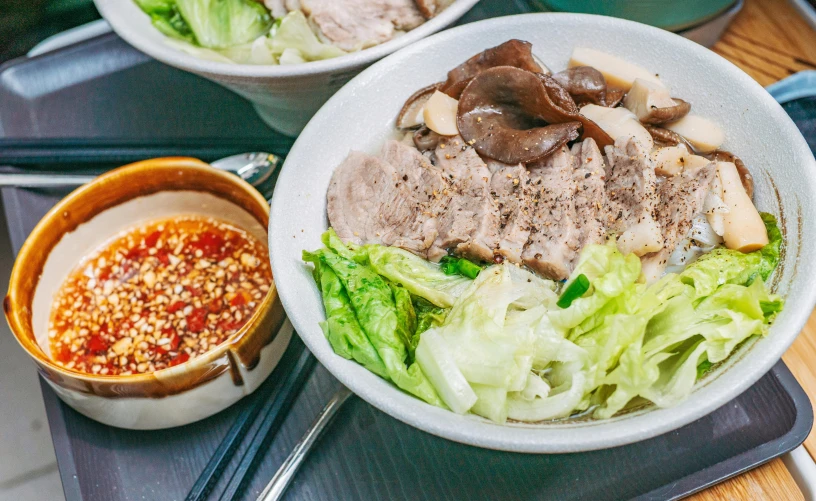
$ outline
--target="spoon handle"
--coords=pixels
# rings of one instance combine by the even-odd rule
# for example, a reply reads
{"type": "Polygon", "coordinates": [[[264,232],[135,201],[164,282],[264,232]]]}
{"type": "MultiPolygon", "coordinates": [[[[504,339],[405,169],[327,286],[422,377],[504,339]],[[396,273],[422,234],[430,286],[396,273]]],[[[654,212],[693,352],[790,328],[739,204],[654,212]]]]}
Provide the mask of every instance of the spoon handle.
{"type": "Polygon", "coordinates": [[[95,176],[85,175],[77,175],[53,174],[47,175],[43,174],[15,173],[10,173],[6,174],[0,174],[0,186],[10,186],[27,188],[46,187],[69,187],[80,186],[93,180],[95,176]]]}
{"type": "Polygon", "coordinates": [[[327,404],[298,443],[259,496],[256,501],[279,501],[282,497],[297,471],[323,431],[336,413],[352,393],[345,387],[341,387],[327,404]]]}

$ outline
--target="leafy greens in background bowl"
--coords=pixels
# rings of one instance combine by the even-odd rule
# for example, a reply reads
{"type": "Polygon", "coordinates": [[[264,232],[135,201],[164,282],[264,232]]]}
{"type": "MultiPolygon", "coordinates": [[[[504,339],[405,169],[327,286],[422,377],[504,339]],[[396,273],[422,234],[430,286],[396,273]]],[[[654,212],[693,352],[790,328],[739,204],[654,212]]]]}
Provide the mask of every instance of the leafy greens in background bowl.
{"type": "Polygon", "coordinates": [[[337,47],[320,41],[301,11],[294,10],[277,19],[259,3],[251,0],[231,0],[216,2],[201,0],[135,0],[140,8],[149,15],[155,28],[169,37],[167,44],[196,57],[226,63],[259,64],[296,64],[339,57],[348,53],[337,47]]]}
{"type": "Polygon", "coordinates": [[[305,18],[296,11],[275,20],[262,5],[252,0],[137,0],[94,0],[98,10],[119,36],[138,49],[163,63],[194,73],[223,85],[251,101],[263,120],[272,127],[288,135],[297,135],[320,106],[340,87],[372,62],[450,25],[467,12],[479,0],[456,0],[435,16],[417,27],[384,43],[352,52],[343,51],[318,39],[305,18]],[[260,36],[271,31],[272,37],[260,36]],[[275,64],[281,62],[306,64],[275,64]]]}
{"type": "MultiPolygon", "coordinates": [[[[338,379],[367,401],[395,417],[428,432],[473,445],[522,452],[574,452],[615,446],[649,438],[700,418],[744,391],[776,363],[801,329],[816,302],[816,288],[809,278],[816,270],[812,254],[816,236],[813,223],[816,213],[810,194],[816,189],[813,156],[792,121],[763,89],[735,66],[693,43],[663,31],[630,22],[587,15],[539,14],[489,20],[448,31],[392,56],[360,75],[327,104],[301,134],[286,162],[275,192],[270,227],[270,250],[274,272],[288,316],[311,350],[338,379]],[[656,71],[674,91],[693,100],[696,110],[722,125],[727,137],[723,147],[738,152],[754,174],[756,207],[776,217],[784,242],[751,254],[713,253],[686,270],[684,278],[647,289],[657,294],[680,287],[689,295],[676,300],[678,310],[664,309],[666,323],[695,322],[695,316],[682,313],[690,300],[696,308],[709,301],[713,309],[739,311],[758,327],[754,337],[738,345],[733,355],[710,367],[691,363],[671,374],[711,370],[692,388],[667,383],[656,399],[665,398],[667,403],[691,389],[687,399],[670,408],[643,407],[605,419],[574,419],[530,424],[510,422],[500,426],[482,417],[458,414],[421,401],[425,386],[412,375],[410,352],[422,360],[424,336],[415,344],[416,327],[400,344],[407,353],[400,366],[372,359],[371,370],[335,354],[336,344],[348,348],[346,355],[356,359],[352,343],[341,334],[328,340],[318,321],[336,322],[332,314],[346,311],[331,273],[323,273],[327,266],[335,276],[345,261],[363,265],[376,275],[400,284],[399,275],[390,269],[351,255],[330,239],[320,240],[327,229],[326,192],[333,172],[352,149],[375,153],[387,138],[392,137],[395,117],[413,90],[444,79],[448,70],[476,53],[514,38],[531,41],[535,54],[553,68],[564,68],[573,47],[595,48],[656,71]],[[340,299],[325,315],[321,291],[316,288],[311,265],[303,264],[301,252],[324,248],[305,257],[320,260],[319,280],[332,299],[340,299]],[[752,275],[764,276],[779,256],[779,264],[768,282],[771,292],[785,298],[785,309],[766,327],[779,305],[752,275]],[[734,282],[734,286],[711,290],[710,283],[734,282]],[[386,373],[393,385],[376,374],[386,373]],[[308,172],[309,183],[303,183],[304,172],[308,172]]],[[[599,277],[592,269],[605,269],[604,275],[619,278],[604,285],[613,296],[634,273],[622,256],[600,246],[585,255],[580,270],[591,282],[599,277]]],[[[484,269],[461,295],[478,292],[483,285],[516,282],[508,266],[484,269]]],[[[457,332],[479,333],[477,328],[464,328],[479,322],[478,311],[472,310],[455,319],[455,307],[439,322],[457,322],[457,332]]],[[[590,296],[572,302],[559,320],[574,326],[593,317],[580,313],[590,296]]],[[[545,283],[520,281],[540,304],[556,299],[545,283]]],[[[634,318],[650,304],[640,296],[625,296],[619,306],[634,318]]],[[[492,304],[501,312],[501,295],[487,288],[482,304],[492,304]]],[[[722,336],[723,354],[740,341],[735,337],[722,336]]],[[[417,320],[428,317],[417,304],[413,304],[417,320]]],[[[609,334],[625,335],[628,326],[624,323],[609,334]]],[[[634,374],[646,369],[637,363],[628,364],[634,374]]],[[[676,382],[693,382],[695,378],[683,377],[676,382]]],[[[708,357],[720,361],[712,348],[708,357]]],[[[382,348],[370,338],[377,353],[382,348]]],[[[771,242],[780,242],[770,230],[771,242]]]]}

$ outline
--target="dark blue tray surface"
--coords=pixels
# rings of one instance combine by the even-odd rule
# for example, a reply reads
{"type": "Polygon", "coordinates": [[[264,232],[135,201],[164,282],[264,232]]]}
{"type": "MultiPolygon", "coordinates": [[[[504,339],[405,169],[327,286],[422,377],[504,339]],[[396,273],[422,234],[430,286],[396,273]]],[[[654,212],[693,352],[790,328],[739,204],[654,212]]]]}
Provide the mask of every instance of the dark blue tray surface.
{"type": "MultiPolygon", "coordinates": [[[[781,362],[752,388],[705,418],[673,432],[638,444],[581,454],[555,455],[525,455],[486,450],[446,441],[410,427],[352,397],[307,460],[287,494],[290,500],[391,499],[676,499],[755,466],[796,447],[806,438],[814,419],[806,394],[781,362]]],[[[0,110],[0,131],[17,138],[68,137],[211,137],[223,132],[246,134],[282,145],[287,141],[261,124],[245,102],[216,85],[149,60],[112,35],[71,48],[33,61],[18,62],[0,74],[0,97],[7,98],[0,110]],[[67,74],[87,74],[85,65],[110,57],[119,63],[87,79],[63,80],[67,74]],[[44,79],[38,93],[14,93],[5,82],[44,79]],[[152,100],[145,88],[151,82],[160,86],[161,100],[152,100]],[[5,77],[12,68],[17,80],[5,77]]],[[[43,394],[67,500],[182,500],[246,401],[204,421],[173,430],[142,432],[114,429],[89,420],[62,404],[45,384],[43,394]]],[[[261,462],[242,499],[254,499],[339,384],[322,366],[318,366],[261,462]]],[[[65,193],[5,188],[2,196],[15,253],[38,220],[65,193]]],[[[462,22],[529,10],[521,1],[483,0],[462,22]]],[[[802,105],[789,104],[787,110],[807,126],[812,115],[802,105]]]]}

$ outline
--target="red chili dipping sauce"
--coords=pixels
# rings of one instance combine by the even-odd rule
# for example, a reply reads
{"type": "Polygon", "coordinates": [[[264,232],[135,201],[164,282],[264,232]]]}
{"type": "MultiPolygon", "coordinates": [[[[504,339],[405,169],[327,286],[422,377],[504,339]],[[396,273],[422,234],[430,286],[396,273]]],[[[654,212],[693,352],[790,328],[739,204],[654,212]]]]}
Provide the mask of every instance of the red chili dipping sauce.
{"type": "Polygon", "coordinates": [[[182,216],[148,223],[124,233],[84,260],[69,276],[56,294],[49,323],[49,338],[54,361],[67,368],[100,375],[124,375],[151,372],[180,364],[215,347],[226,340],[246,323],[261,303],[269,290],[272,280],[266,245],[244,230],[215,219],[197,216],[182,216]]]}

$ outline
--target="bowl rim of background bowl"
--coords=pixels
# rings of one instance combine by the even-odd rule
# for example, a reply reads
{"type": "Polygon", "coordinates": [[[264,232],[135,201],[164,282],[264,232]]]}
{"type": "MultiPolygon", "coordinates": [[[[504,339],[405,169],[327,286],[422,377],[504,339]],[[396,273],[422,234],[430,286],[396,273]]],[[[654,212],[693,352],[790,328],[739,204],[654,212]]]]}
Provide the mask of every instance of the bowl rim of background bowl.
{"type": "Polygon", "coordinates": [[[480,0],[456,0],[438,15],[402,35],[372,47],[331,59],[290,65],[266,65],[234,64],[203,59],[183,52],[162,42],[155,41],[131,25],[132,20],[119,15],[120,8],[110,5],[129,2],[131,7],[137,11],[154,31],[166,39],[150,22],[148,16],[135,4],[134,0],[94,0],[97,9],[118,35],[131,45],[155,59],[175,67],[194,72],[236,77],[282,78],[315,75],[329,73],[367,65],[404,47],[422,39],[452,24],[473,7],[480,0]]]}
{"type": "MultiPolygon", "coordinates": [[[[291,258],[277,242],[283,234],[284,228],[277,229],[277,222],[286,212],[284,196],[273,196],[270,220],[270,252],[274,275],[281,291],[281,300],[295,329],[315,356],[337,379],[370,404],[393,417],[419,429],[444,438],[479,447],[516,452],[541,453],[565,453],[589,451],[624,445],[654,437],[678,428],[704,416],[736,397],[769,371],[796,338],[809,317],[816,301],[816,282],[805,289],[797,291],[799,302],[811,306],[806,310],[788,310],[786,322],[790,330],[775,332],[776,340],[766,351],[750,350],[730,367],[698,388],[692,396],[674,407],[663,409],[652,406],[648,411],[605,420],[592,421],[593,426],[583,426],[578,438],[565,439],[563,431],[575,430],[568,421],[544,428],[533,425],[499,425],[471,416],[461,416],[426,403],[392,386],[388,392],[374,387],[374,373],[365,376],[346,365],[355,363],[335,355],[323,335],[318,336],[313,328],[317,321],[300,315],[298,303],[304,299],[297,296],[290,285],[302,279],[290,273],[287,265],[280,263],[291,258]],[[716,397],[703,400],[700,395],[716,397]]],[[[718,66],[755,100],[769,109],[780,136],[791,136],[791,142],[809,165],[805,170],[806,182],[816,188],[816,161],[801,133],[787,114],[760,85],[731,62],[697,44],[678,35],[636,22],[596,15],[565,13],[532,13],[489,19],[453,28],[429,37],[386,58],[364,70],[330,98],[307,125],[294,144],[281,171],[275,194],[287,188],[288,177],[298,175],[289,166],[295,161],[301,162],[309,157],[307,141],[319,136],[334,107],[340,103],[358,99],[359,88],[393,61],[423,52],[433,54],[437,45],[495,28],[513,26],[523,22],[526,28],[542,19],[563,19],[578,23],[589,23],[603,29],[625,28],[627,36],[641,36],[674,46],[684,46],[695,53],[708,65],[718,66]]],[[[808,215],[813,215],[814,208],[809,206],[808,215]]],[[[577,428],[582,423],[573,421],[577,428]]]]}
{"type": "MultiPolygon", "coordinates": [[[[30,339],[24,323],[24,317],[31,317],[32,312],[24,313],[19,311],[20,304],[14,304],[15,291],[24,281],[29,271],[21,259],[30,253],[43,251],[37,248],[41,235],[48,230],[52,220],[59,218],[67,207],[89,196],[98,186],[118,177],[129,177],[133,172],[145,170],[149,171],[187,169],[220,177],[243,190],[262,207],[268,207],[268,203],[261,194],[245,181],[234,175],[215,168],[198,159],[187,157],[164,157],[135,162],[110,170],[66,195],[43,216],[28,236],[15,259],[4,304],[5,315],[13,336],[22,349],[37,363],[67,378],[80,381],[109,383],[114,380],[120,385],[141,385],[154,382],[156,373],[160,376],[183,372],[190,368],[206,365],[220,358],[234,345],[251,331],[258,322],[265,303],[280,300],[274,281],[250,319],[238,330],[217,346],[178,365],[151,372],[125,375],[104,375],[83,372],[61,366],[43,351],[36,339],[30,339]]],[[[172,190],[159,190],[152,193],[132,197],[119,203],[124,203],[137,198],[172,190]]],[[[112,208],[108,207],[96,212],[90,219],[112,208]]],[[[217,196],[214,192],[199,191],[217,196]]]]}

